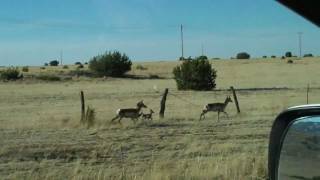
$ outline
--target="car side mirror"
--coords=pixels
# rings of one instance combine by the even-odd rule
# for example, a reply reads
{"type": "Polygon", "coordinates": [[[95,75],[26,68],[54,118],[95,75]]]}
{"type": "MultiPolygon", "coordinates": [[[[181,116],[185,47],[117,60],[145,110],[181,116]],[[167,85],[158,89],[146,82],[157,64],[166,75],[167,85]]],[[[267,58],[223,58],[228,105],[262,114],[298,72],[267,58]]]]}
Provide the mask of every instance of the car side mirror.
{"type": "Polygon", "coordinates": [[[274,122],[270,135],[268,162],[269,176],[270,180],[276,180],[289,179],[295,180],[299,179],[308,180],[320,179],[320,173],[319,169],[320,165],[320,105],[305,105],[290,108],[281,113],[274,122]]]}

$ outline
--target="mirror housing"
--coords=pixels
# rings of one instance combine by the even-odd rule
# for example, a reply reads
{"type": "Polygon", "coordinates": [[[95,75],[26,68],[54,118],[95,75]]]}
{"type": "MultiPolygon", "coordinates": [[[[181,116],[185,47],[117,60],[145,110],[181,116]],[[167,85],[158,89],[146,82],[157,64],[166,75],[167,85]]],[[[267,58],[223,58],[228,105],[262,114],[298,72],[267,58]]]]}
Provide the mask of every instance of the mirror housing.
{"type": "Polygon", "coordinates": [[[278,115],[273,124],[272,127],[270,134],[269,141],[268,164],[269,179],[272,180],[277,180],[278,178],[278,170],[281,151],[283,140],[287,132],[289,126],[296,120],[300,118],[306,117],[319,116],[320,114],[320,104],[316,104],[314,105],[307,105],[297,106],[289,108],[278,115]]]}

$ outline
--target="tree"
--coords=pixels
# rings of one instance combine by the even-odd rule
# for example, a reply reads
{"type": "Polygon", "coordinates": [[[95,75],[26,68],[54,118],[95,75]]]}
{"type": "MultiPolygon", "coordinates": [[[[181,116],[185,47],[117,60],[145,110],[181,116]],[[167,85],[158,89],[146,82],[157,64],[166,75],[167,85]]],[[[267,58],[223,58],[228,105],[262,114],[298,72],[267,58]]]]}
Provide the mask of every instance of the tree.
{"type": "Polygon", "coordinates": [[[285,53],[285,57],[292,57],[292,53],[288,51],[288,52],[285,53]]]}
{"type": "Polygon", "coordinates": [[[241,52],[237,54],[236,58],[239,59],[250,59],[250,55],[248,53],[244,52],[241,52]]]}
{"type": "Polygon", "coordinates": [[[204,55],[202,55],[200,56],[195,59],[199,59],[208,60],[208,57],[204,55]]]}
{"type": "Polygon", "coordinates": [[[55,60],[53,60],[49,62],[50,66],[58,66],[59,65],[59,61],[55,60]]]}
{"type": "Polygon", "coordinates": [[[75,65],[82,65],[82,63],[80,62],[75,62],[75,65]]]}
{"type": "Polygon", "coordinates": [[[309,53],[310,54],[304,54],[303,58],[304,57],[313,57],[313,54],[309,53]]]}
{"type": "Polygon", "coordinates": [[[92,58],[89,63],[89,69],[99,76],[108,76],[119,77],[123,76],[126,72],[130,71],[132,63],[128,56],[125,54],[121,54],[120,52],[116,51],[112,52],[108,51],[103,54],[104,55],[99,55],[92,58]]]}
{"type": "Polygon", "coordinates": [[[217,76],[216,74],[216,70],[212,69],[212,67],[208,60],[197,58],[199,59],[191,60],[186,60],[180,65],[174,68],[173,72],[175,81],[176,81],[177,87],[180,90],[186,90],[190,89],[195,90],[211,90],[215,88],[216,86],[215,80],[217,76]]]}

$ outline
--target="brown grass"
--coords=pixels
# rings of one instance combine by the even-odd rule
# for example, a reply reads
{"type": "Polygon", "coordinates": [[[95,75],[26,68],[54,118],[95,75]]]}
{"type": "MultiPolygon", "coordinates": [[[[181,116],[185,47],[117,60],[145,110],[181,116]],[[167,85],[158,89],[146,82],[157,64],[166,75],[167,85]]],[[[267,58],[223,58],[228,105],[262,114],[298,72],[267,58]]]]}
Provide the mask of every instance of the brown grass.
{"type": "MultiPolygon", "coordinates": [[[[306,103],[306,86],[310,82],[310,103],[319,102],[319,72],[320,64],[317,58],[295,61],[292,65],[280,60],[240,61],[212,61],[213,65],[218,71],[218,89],[227,89],[232,85],[239,89],[246,89],[237,92],[242,113],[237,115],[234,103],[226,108],[231,118],[222,117],[218,123],[216,113],[208,113],[206,120],[198,122],[202,106],[207,103],[223,101],[230,92],[226,90],[201,92],[187,91],[177,91],[174,80],[170,79],[172,69],[178,62],[138,63],[149,69],[143,70],[133,69],[130,74],[146,76],[152,73],[169,79],[136,80],[130,79],[82,79],[70,81],[54,82],[25,81],[0,83],[0,143],[0,179],[163,179],[266,179],[266,174],[268,136],[272,122],[276,115],[286,107],[306,103]],[[159,120],[156,113],[153,122],[140,122],[134,126],[131,120],[123,120],[123,125],[109,123],[115,115],[115,109],[135,106],[136,102],[142,99],[151,108],[157,112],[159,110],[160,96],[165,87],[169,89],[165,119],[159,120]],[[88,130],[80,125],[80,90],[84,91],[87,105],[94,107],[96,112],[95,125],[88,130]],[[276,89],[262,90],[249,88],[271,88],[274,87],[286,87],[290,89],[276,89]]],[[[39,67],[30,67],[28,73],[37,74],[39,67]]],[[[61,69],[48,68],[43,72],[52,73],[61,69]]]]}

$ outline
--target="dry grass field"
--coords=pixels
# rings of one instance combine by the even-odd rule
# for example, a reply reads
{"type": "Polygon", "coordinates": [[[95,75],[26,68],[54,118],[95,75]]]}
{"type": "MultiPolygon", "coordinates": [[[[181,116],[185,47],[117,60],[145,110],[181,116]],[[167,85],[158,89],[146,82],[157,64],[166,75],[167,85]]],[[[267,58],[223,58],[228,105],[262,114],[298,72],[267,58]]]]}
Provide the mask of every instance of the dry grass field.
{"type": "MultiPolygon", "coordinates": [[[[135,79],[99,78],[93,79],[81,77],[66,81],[50,82],[29,79],[22,81],[0,83],[0,179],[161,179],[265,179],[267,175],[267,156],[268,138],[271,125],[276,115],[289,106],[306,104],[306,86],[310,84],[310,103],[320,102],[320,58],[305,58],[301,60],[295,60],[293,64],[287,64],[285,60],[275,59],[253,60],[238,60],[212,61],[213,66],[217,71],[217,91],[178,91],[172,76],[172,69],[180,62],[148,62],[134,63],[132,70],[129,74],[143,76],[158,75],[161,79],[135,79]],[[148,107],[153,109],[156,113],[152,122],[140,120],[136,125],[130,119],[124,119],[121,125],[116,122],[110,123],[118,108],[133,107],[142,98],[148,107]],[[227,107],[230,118],[222,116],[218,122],[216,113],[208,113],[205,120],[198,121],[203,106],[207,103],[224,101],[227,95],[231,95],[229,89],[230,85],[236,87],[242,113],[237,114],[234,102],[227,107]],[[85,94],[86,104],[94,108],[96,112],[95,126],[89,129],[80,125],[80,102],[79,93],[82,89],[85,94]],[[165,118],[159,120],[158,115],[161,94],[164,88],[169,88],[165,118]],[[144,70],[136,69],[137,64],[148,68],[144,70]]],[[[30,67],[28,74],[51,73],[66,73],[75,67],[64,69],[60,67],[48,67],[44,69],[37,67],[30,67]]]]}

